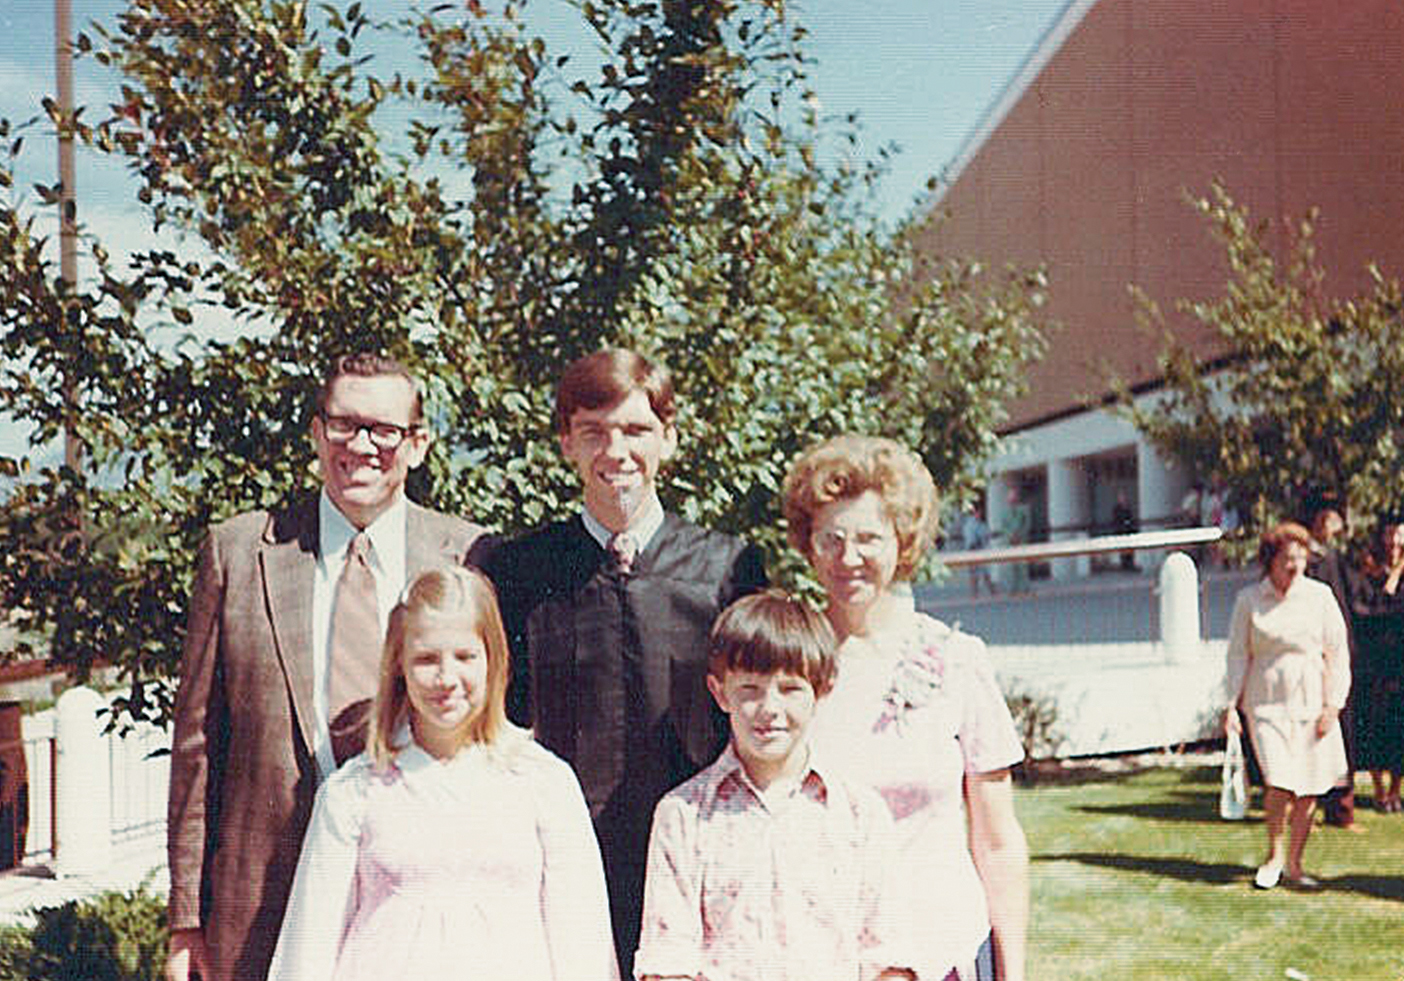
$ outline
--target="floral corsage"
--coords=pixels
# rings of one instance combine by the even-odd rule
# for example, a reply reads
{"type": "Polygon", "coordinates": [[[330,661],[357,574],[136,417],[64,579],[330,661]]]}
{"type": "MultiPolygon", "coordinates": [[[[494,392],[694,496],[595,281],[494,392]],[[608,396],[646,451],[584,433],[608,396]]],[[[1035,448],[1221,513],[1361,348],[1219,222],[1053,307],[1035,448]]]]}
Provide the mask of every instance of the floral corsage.
{"type": "Polygon", "coordinates": [[[892,683],[884,697],[884,708],[873,728],[873,732],[880,732],[895,723],[898,733],[902,731],[906,712],[929,704],[943,688],[945,664],[939,647],[930,643],[919,645],[914,652],[902,658],[895,668],[892,683]]]}

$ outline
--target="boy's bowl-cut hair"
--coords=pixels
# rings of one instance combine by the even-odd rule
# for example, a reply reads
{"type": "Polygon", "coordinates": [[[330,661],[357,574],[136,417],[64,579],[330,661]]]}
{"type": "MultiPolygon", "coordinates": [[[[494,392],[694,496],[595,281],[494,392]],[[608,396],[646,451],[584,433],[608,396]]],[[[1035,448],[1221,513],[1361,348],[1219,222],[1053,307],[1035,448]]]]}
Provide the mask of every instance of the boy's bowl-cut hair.
{"type": "Polygon", "coordinates": [[[826,617],[809,605],[779,589],[772,588],[740,598],[726,608],[715,621],[710,636],[708,664],[709,673],[720,680],[729,671],[737,670],[766,674],[781,672],[803,677],[808,681],[817,697],[823,697],[832,689],[837,673],[836,636],[826,617]]]}

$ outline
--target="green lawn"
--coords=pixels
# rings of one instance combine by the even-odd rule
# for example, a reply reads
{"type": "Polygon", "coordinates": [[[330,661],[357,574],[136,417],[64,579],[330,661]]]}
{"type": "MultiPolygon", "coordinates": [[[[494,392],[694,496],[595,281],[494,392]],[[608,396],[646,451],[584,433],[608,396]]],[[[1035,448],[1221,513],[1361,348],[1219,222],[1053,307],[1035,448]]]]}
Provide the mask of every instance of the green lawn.
{"type": "Polygon", "coordinates": [[[1265,836],[1257,792],[1247,821],[1227,822],[1217,819],[1218,769],[1207,765],[1184,768],[1157,768],[1125,775],[1099,775],[1088,782],[1046,784],[1018,790],[1016,801],[1032,854],[1032,920],[1030,932],[1030,978],[1040,981],[1167,979],[1246,981],[1261,979],[1404,981],[1404,817],[1359,810],[1360,834],[1317,826],[1307,847],[1305,867],[1327,886],[1318,894],[1253,890],[1250,877],[1265,853],[1265,836]]]}

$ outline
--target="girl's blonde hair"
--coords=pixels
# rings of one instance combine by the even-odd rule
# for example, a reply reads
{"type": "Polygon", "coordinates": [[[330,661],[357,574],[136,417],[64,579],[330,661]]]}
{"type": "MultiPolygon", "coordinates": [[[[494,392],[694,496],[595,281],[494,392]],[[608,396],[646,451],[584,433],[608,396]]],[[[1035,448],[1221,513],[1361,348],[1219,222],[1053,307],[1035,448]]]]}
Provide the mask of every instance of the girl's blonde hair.
{"type": "Polygon", "coordinates": [[[487,678],[483,706],[463,725],[460,746],[479,743],[491,746],[506,733],[518,731],[506,720],[505,697],[510,671],[508,646],[495,591],[490,581],[481,573],[465,567],[445,567],[422,572],[410,582],[390,615],[366,746],[376,769],[385,770],[403,745],[394,745],[395,736],[408,721],[410,709],[405,680],[403,659],[408,633],[413,623],[429,617],[467,616],[481,636],[487,653],[487,678]]]}

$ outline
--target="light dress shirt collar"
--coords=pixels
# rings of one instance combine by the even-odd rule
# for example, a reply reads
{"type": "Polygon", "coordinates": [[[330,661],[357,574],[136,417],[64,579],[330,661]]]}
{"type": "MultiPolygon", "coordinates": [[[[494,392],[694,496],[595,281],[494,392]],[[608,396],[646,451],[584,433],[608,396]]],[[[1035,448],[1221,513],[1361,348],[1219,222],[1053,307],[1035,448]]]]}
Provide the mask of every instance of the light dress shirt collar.
{"type": "Polygon", "coordinates": [[[419,781],[439,779],[433,775],[451,770],[456,771],[462,769],[481,754],[482,747],[474,743],[464,744],[451,758],[438,759],[422,747],[413,737],[408,722],[400,726],[391,742],[392,746],[403,747],[395,751],[394,766],[400,771],[408,785],[415,786],[419,781]]]}
{"type": "Polygon", "coordinates": [[[749,776],[733,745],[730,741],[717,760],[715,782],[710,789],[710,800],[715,800],[743,788],[768,810],[773,811],[787,800],[800,794],[821,805],[828,803],[829,782],[823,774],[829,770],[816,763],[816,752],[812,745],[808,747],[809,758],[804,769],[797,780],[788,781],[781,785],[773,784],[768,788],[759,788],[749,776]]]}
{"type": "MultiPolygon", "coordinates": [[[[638,554],[644,551],[663,523],[664,513],[656,493],[649,496],[641,505],[626,530],[635,539],[638,554]]],[[[594,517],[587,508],[582,508],[582,517],[585,528],[591,536],[603,549],[608,550],[609,541],[614,534],[594,517]]]]}
{"type": "Polygon", "coordinates": [[[1279,593],[1269,576],[1263,576],[1259,583],[1259,593],[1262,602],[1276,602],[1297,595],[1301,590],[1302,581],[1308,578],[1305,574],[1296,576],[1285,593],[1279,593]]]}
{"type": "MultiPolygon", "coordinates": [[[[406,526],[408,510],[407,499],[401,495],[364,530],[371,542],[373,564],[389,581],[404,584],[406,564],[406,526]]],[[[335,507],[324,487],[319,496],[319,548],[321,561],[328,572],[338,576],[346,549],[359,530],[335,507]]],[[[382,613],[382,621],[388,613],[387,607],[382,613]]]]}

